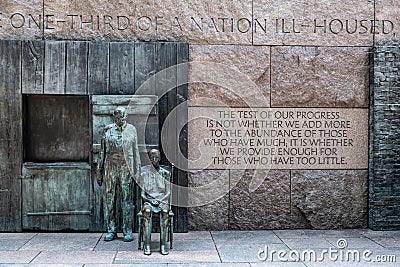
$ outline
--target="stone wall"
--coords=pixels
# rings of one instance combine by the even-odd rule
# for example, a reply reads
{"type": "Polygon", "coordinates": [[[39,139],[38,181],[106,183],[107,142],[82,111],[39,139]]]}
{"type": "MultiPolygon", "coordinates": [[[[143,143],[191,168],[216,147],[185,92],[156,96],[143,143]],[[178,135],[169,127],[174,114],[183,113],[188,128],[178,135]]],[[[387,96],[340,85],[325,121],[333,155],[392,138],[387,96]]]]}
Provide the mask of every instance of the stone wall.
{"type": "Polygon", "coordinates": [[[374,48],[372,73],[374,78],[371,87],[371,118],[370,155],[370,175],[369,179],[370,183],[369,196],[369,227],[378,230],[387,230],[400,229],[400,172],[400,161],[399,157],[400,145],[400,108],[399,104],[400,98],[400,46],[383,45],[379,45],[374,48]]]}
{"type": "Polygon", "coordinates": [[[133,41],[137,40],[148,41],[185,41],[191,44],[207,44],[295,46],[359,46],[368,47],[373,45],[375,41],[385,41],[398,39],[400,28],[397,0],[342,0],[338,1],[326,0],[311,2],[307,0],[241,0],[233,2],[226,0],[215,1],[189,0],[174,1],[170,0],[117,0],[113,1],[101,0],[89,0],[85,1],[73,0],[5,0],[0,2],[0,39],[47,39],[133,41]]]}
{"type": "MultiPolygon", "coordinates": [[[[368,170],[366,162],[364,169],[332,170],[281,170],[277,169],[265,170],[203,170],[191,171],[188,184],[195,187],[213,177],[217,179],[223,175],[229,182],[229,193],[214,203],[189,209],[189,229],[282,229],[301,228],[324,229],[367,227],[368,170]],[[255,175],[259,176],[263,182],[253,191],[249,186],[255,175]]],[[[258,87],[267,100],[264,107],[302,107],[325,108],[337,107],[346,108],[368,108],[369,72],[369,47],[347,47],[259,46],[254,47],[231,45],[191,45],[190,50],[190,61],[209,60],[235,69],[248,76],[258,87]]],[[[212,98],[232,107],[245,107],[239,96],[244,94],[239,90],[231,92],[220,86],[193,83],[189,85],[189,97],[191,107],[202,107],[218,105],[208,102],[195,101],[196,98],[212,98]]],[[[189,127],[189,159],[199,158],[198,144],[199,138],[195,137],[202,130],[193,122],[189,127]]],[[[368,136],[367,129],[361,135],[368,136]]],[[[231,84],[229,77],[225,84],[231,84]]]]}
{"type": "MultiPolygon", "coordinates": [[[[224,106],[242,108],[247,107],[245,100],[257,102],[257,107],[270,108],[369,109],[369,55],[376,42],[399,42],[400,25],[398,0],[324,0],[320,1],[298,0],[259,0],[221,1],[183,0],[178,1],[134,0],[79,0],[6,0],[0,2],[0,39],[51,40],[57,39],[106,41],[184,41],[189,43],[189,61],[211,62],[196,68],[190,68],[189,109],[224,106]]],[[[368,181],[367,159],[364,165],[338,169],[303,169],[241,170],[191,169],[189,176],[189,184],[193,189],[219,179],[225,182],[220,186],[226,193],[211,203],[189,208],[189,228],[197,230],[311,228],[317,229],[367,227],[368,181]],[[256,189],[251,182],[260,175],[256,189]]],[[[390,203],[395,203],[396,198],[380,197],[379,192],[391,192],[382,182],[378,184],[371,180],[373,193],[370,204],[377,208],[390,203]]],[[[193,121],[188,124],[189,146],[189,156],[193,159],[201,155],[196,138],[202,130],[193,121]]],[[[370,214],[371,221],[377,222],[386,217],[393,221],[399,219],[394,215],[399,212],[393,206],[384,211],[378,210],[370,214]]],[[[385,109],[385,117],[390,109],[395,117],[395,105],[386,106],[380,105],[375,108],[375,117],[380,115],[378,108],[385,109]]],[[[359,138],[364,138],[369,134],[365,130],[359,138]]],[[[397,164],[394,160],[392,165],[395,173],[397,164]]],[[[388,124],[375,124],[386,128],[388,124]]],[[[211,191],[204,195],[213,197],[211,191]]],[[[359,153],[367,153],[362,148],[359,153]]],[[[361,157],[356,152],[353,157],[361,157]]],[[[385,167],[376,170],[386,171],[385,167]]]]}

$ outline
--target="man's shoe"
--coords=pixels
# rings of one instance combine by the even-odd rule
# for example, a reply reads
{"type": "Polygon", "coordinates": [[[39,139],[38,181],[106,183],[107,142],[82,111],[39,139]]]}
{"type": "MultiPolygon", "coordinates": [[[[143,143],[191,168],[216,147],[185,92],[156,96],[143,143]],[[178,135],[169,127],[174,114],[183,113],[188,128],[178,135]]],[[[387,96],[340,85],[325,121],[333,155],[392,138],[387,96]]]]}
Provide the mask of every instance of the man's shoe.
{"type": "Polygon", "coordinates": [[[124,237],[124,242],[132,242],[133,241],[133,237],[132,233],[128,233],[130,234],[125,234],[124,237]]]}
{"type": "Polygon", "coordinates": [[[107,233],[104,239],[104,241],[111,241],[117,238],[117,234],[115,233],[110,232],[112,233],[107,233]]]}
{"type": "Polygon", "coordinates": [[[150,255],[151,253],[151,249],[149,245],[146,245],[144,248],[144,254],[146,255],[150,255]]]}
{"type": "Polygon", "coordinates": [[[168,255],[169,253],[165,245],[161,245],[160,252],[162,255],[168,255]]]}

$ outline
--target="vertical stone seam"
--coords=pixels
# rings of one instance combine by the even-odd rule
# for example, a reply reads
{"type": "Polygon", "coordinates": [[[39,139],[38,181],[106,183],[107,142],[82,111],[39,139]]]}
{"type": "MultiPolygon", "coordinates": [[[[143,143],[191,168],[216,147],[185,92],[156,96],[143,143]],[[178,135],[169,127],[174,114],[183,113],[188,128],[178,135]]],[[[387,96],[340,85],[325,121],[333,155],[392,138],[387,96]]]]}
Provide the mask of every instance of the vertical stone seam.
{"type": "Polygon", "coordinates": [[[43,67],[42,73],[43,71],[42,80],[42,94],[44,94],[45,82],[46,78],[45,80],[45,74],[46,74],[45,70],[46,66],[46,42],[43,38],[43,48],[42,69],[43,67]]]}
{"type": "MultiPolygon", "coordinates": [[[[374,24],[376,20],[376,0],[373,0],[373,14],[374,24]]],[[[373,45],[375,48],[376,43],[375,42],[376,32],[374,29],[373,38],[373,45]]]]}
{"type": "Polygon", "coordinates": [[[89,42],[85,41],[86,53],[86,86],[85,91],[86,95],[89,95],[89,42]]]}
{"type": "Polygon", "coordinates": [[[368,225],[370,228],[373,224],[373,216],[372,212],[373,206],[372,202],[373,186],[374,186],[373,179],[374,175],[373,174],[374,154],[373,156],[374,128],[374,85],[375,87],[374,81],[375,65],[374,60],[376,49],[372,48],[369,55],[370,65],[370,74],[369,81],[370,85],[369,92],[369,98],[370,96],[369,103],[370,106],[369,111],[369,149],[368,154],[369,152],[368,169],[369,170],[368,177],[368,189],[367,202],[368,208],[367,219],[368,225]]]}
{"type": "Polygon", "coordinates": [[[67,66],[68,49],[68,43],[71,44],[72,42],[65,41],[67,42],[61,41],[64,42],[64,48],[65,52],[64,57],[64,86],[63,84],[64,90],[64,95],[68,94],[67,93],[67,71],[68,73],[67,66]]]}
{"type": "MultiPolygon", "coordinates": [[[[20,164],[22,164],[24,160],[24,149],[23,144],[24,140],[23,125],[23,109],[24,111],[23,105],[22,84],[22,61],[23,53],[22,55],[23,45],[24,41],[19,41],[20,51],[19,61],[20,65],[20,72],[19,79],[20,77],[19,86],[19,92],[18,92],[20,100],[19,106],[19,123],[18,121],[19,127],[20,140],[22,143],[22,145],[20,145],[19,154],[20,164]]],[[[17,231],[22,231],[22,195],[23,197],[22,190],[22,183],[21,179],[17,179],[19,188],[16,189],[18,189],[19,197],[18,199],[19,203],[18,202],[19,209],[18,214],[17,214],[15,219],[20,221],[16,227],[17,231]]],[[[19,173],[19,175],[22,175],[22,171],[20,168],[19,173]]],[[[14,184],[16,183],[15,181],[14,184]]]]}
{"type": "Polygon", "coordinates": [[[269,54],[269,84],[270,84],[269,93],[270,97],[269,102],[269,106],[271,109],[272,105],[272,46],[269,46],[270,53],[269,54]]]}
{"type": "Polygon", "coordinates": [[[231,178],[231,171],[229,168],[228,173],[228,211],[227,218],[228,216],[227,221],[227,230],[231,229],[230,219],[231,211],[231,182],[230,184],[231,178]]]}
{"type": "Polygon", "coordinates": [[[292,171],[290,168],[289,173],[289,203],[290,219],[290,228],[294,228],[293,226],[292,217],[293,219],[292,208],[292,171]]]}
{"type": "Polygon", "coordinates": [[[251,17],[251,24],[252,33],[251,35],[252,41],[251,43],[253,47],[254,45],[254,33],[255,29],[254,20],[254,0],[252,0],[251,3],[251,14],[252,12],[251,17]]]}
{"type": "Polygon", "coordinates": [[[40,39],[44,40],[45,39],[44,30],[44,26],[45,22],[44,24],[45,16],[45,0],[42,0],[42,17],[43,21],[42,28],[42,38],[40,39]]]}
{"type": "Polygon", "coordinates": [[[107,46],[108,52],[107,56],[108,62],[108,69],[107,86],[107,94],[110,94],[110,90],[111,76],[111,67],[110,60],[111,62],[110,57],[110,50],[111,42],[108,42],[107,46]]]}
{"type": "MultiPolygon", "coordinates": [[[[136,54],[135,56],[136,50],[136,42],[134,42],[133,45],[134,49],[133,56],[133,75],[134,79],[133,84],[133,94],[135,94],[137,88],[136,87],[137,83],[135,75],[136,75],[136,54]]],[[[177,56],[176,53],[175,56],[177,56]]]]}
{"type": "Polygon", "coordinates": [[[22,94],[22,84],[23,86],[22,82],[23,78],[22,79],[23,75],[22,62],[23,53],[22,53],[24,41],[20,41],[19,42],[18,41],[20,50],[19,65],[20,63],[19,69],[20,73],[19,78],[19,94],[23,95],[22,94]]]}

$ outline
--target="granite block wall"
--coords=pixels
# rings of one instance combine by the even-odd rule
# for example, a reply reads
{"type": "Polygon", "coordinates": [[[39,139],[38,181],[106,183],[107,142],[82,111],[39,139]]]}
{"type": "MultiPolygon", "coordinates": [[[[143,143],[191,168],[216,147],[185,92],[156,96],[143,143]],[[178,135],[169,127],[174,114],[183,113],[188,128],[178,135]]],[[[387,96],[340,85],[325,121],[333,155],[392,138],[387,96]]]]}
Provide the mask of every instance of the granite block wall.
{"type": "Polygon", "coordinates": [[[376,230],[389,230],[400,229],[400,161],[399,157],[400,145],[400,65],[400,45],[396,45],[380,44],[374,48],[371,58],[373,62],[371,87],[370,126],[371,131],[370,138],[370,150],[369,205],[369,227],[376,230]]]}

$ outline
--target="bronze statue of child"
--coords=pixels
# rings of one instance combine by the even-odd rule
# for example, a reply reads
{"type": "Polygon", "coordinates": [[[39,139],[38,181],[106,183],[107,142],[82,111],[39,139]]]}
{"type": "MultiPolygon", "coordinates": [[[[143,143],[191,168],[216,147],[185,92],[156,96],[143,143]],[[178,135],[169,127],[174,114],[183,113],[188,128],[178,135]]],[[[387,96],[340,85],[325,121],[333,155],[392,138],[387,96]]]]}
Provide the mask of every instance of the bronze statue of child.
{"type": "Polygon", "coordinates": [[[156,213],[160,214],[160,229],[161,233],[160,238],[160,253],[167,256],[168,252],[166,245],[167,227],[168,229],[170,207],[169,203],[170,195],[170,181],[171,173],[159,165],[160,157],[160,152],[156,149],[152,149],[149,153],[149,157],[152,165],[144,166],[142,169],[140,183],[139,183],[142,188],[141,198],[143,203],[142,210],[143,217],[144,251],[145,255],[151,255],[151,246],[152,214],[156,213]]]}

